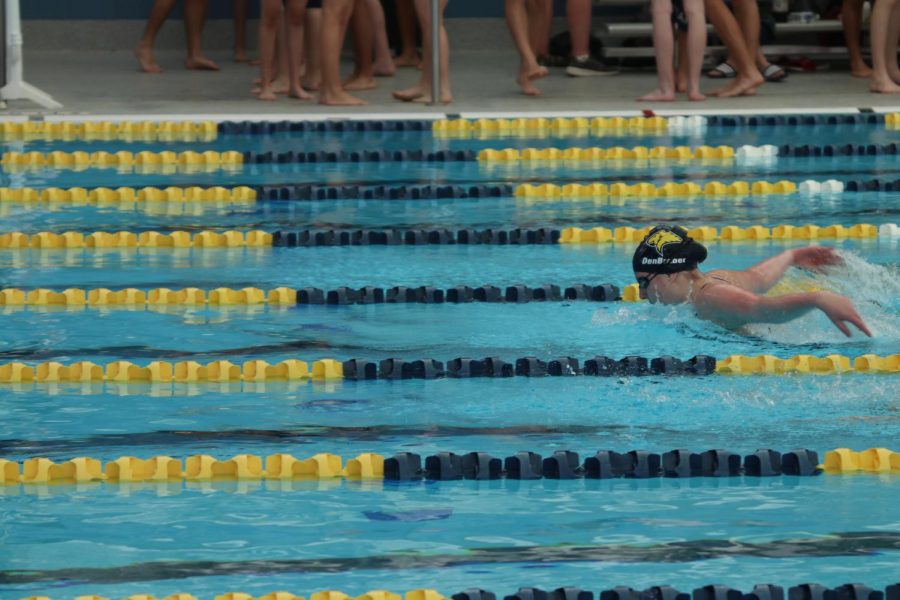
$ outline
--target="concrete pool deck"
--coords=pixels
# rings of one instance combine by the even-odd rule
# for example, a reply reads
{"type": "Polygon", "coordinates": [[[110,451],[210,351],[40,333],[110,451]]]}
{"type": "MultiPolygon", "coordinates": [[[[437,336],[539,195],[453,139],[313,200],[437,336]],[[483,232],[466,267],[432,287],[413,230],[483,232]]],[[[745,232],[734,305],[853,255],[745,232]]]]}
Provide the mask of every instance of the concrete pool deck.
{"type": "MultiPolygon", "coordinates": [[[[389,91],[413,85],[420,73],[412,69],[401,69],[394,78],[380,78],[378,89],[358,94],[370,103],[360,108],[328,107],[281,97],[273,103],[259,101],[249,94],[258,69],[232,62],[230,53],[220,50],[209,53],[223,68],[218,72],[194,72],[182,68],[183,53],[171,49],[158,52],[158,61],[166,71],[158,76],[139,73],[131,51],[84,50],[80,51],[26,50],[25,79],[49,93],[65,106],[60,111],[45,111],[25,101],[11,101],[6,110],[0,111],[0,118],[16,115],[42,116],[51,115],[140,115],[150,118],[178,115],[201,118],[227,115],[248,118],[340,118],[378,115],[410,117],[467,113],[543,113],[554,114],[628,112],[650,109],[660,112],[738,113],[743,112],[837,112],[874,109],[879,112],[900,110],[900,95],[870,94],[867,80],[853,78],[842,68],[811,74],[792,73],[785,82],[762,85],[757,96],[728,99],[710,98],[704,102],[645,103],[634,99],[655,86],[655,74],[651,69],[625,72],[609,77],[568,78],[562,68],[551,69],[551,76],[538,83],[545,94],[538,99],[521,96],[513,80],[518,59],[511,48],[507,51],[453,51],[451,73],[455,102],[446,106],[429,106],[393,101],[389,91]]],[[[703,89],[709,92],[720,86],[719,81],[703,79],[703,89]]]]}

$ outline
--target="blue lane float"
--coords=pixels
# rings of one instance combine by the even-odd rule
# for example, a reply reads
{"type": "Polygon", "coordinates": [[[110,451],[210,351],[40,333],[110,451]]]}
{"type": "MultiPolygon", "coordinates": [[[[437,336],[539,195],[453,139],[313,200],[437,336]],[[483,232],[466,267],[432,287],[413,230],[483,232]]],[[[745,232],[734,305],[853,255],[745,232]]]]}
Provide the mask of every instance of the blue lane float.
{"type": "Polygon", "coordinates": [[[771,449],[762,449],[744,457],[726,450],[714,449],[699,452],[683,449],[674,449],[661,454],[642,450],[633,450],[621,453],[610,450],[600,450],[588,456],[582,461],[578,453],[570,450],[558,450],[548,457],[529,451],[521,451],[502,459],[485,452],[470,452],[463,455],[445,451],[424,457],[412,452],[400,452],[384,460],[384,479],[391,481],[417,481],[496,480],[501,479],[524,480],[552,479],[556,480],[629,478],[634,479],[712,477],[739,477],[816,476],[824,472],[818,466],[818,454],[810,449],[795,449],[783,454],[771,449]],[[768,457],[770,469],[760,470],[756,461],[763,455],[768,457]]]}
{"type": "Polygon", "coordinates": [[[314,201],[356,199],[371,200],[423,200],[512,197],[514,193],[514,186],[510,184],[478,185],[432,185],[355,185],[333,186],[300,185],[280,186],[264,186],[256,187],[257,201],[314,201]]]}
{"type": "Polygon", "coordinates": [[[874,156],[897,155],[900,150],[900,144],[894,143],[887,144],[841,144],[811,145],[807,144],[799,145],[786,144],[778,147],[778,157],[837,157],[860,156],[874,156]]]}
{"type": "Polygon", "coordinates": [[[322,151],[253,152],[247,151],[242,154],[244,165],[277,164],[299,164],[380,162],[381,163],[412,162],[473,162],[477,160],[477,153],[473,150],[446,150],[430,151],[404,149],[406,150],[322,151]]]}
{"type": "Polygon", "coordinates": [[[218,124],[218,130],[219,134],[238,135],[269,135],[281,133],[308,132],[366,132],[389,131],[407,131],[432,132],[432,121],[424,119],[400,119],[396,120],[382,119],[374,120],[334,120],[298,121],[223,121],[218,124]]]}
{"type": "Polygon", "coordinates": [[[585,376],[600,377],[641,376],[706,376],[716,373],[716,359],[706,355],[697,355],[685,361],[672,356],[653,357],[629,356],[618,360],[604,356],[597,356],[582,362],[576,357],[562,357],[546,361],[533,356],[517,358],[510,363],[498,357],[477,358],[459,357],[450,360],[445,363],[431,358],[421,359],[386,358],[377,362],[364,359],[350,359],[342,363],[344,380],[396,380],[454,378],[562,377],[585,376]]]}
{"type": "Polygon", "coordinates": [[[561,234],[560,230],[551,228],[523,229],[518,228],[513,230],[493,229],[478,230],[474,229],[423,229],[401,230],[392,229],[376,230],[356,230],[334,229],[285,231],[273,232],[272,246],[278,247],[362,246],[371,245],[528,245],[558,244],[561,234]]]}
{"type": "Polygon", "coordinates": [[[535,287],[516,285],[502,287],[491,285],[475,287],[459,285],[444,289],[431,286],[378,288],[370,286],[358,288],[344,286],[330,290],[313,287],[307,287],[296,290],[298,304],[309,305],[350,305],[390,303],[413,303],[430,304],[453,303],[515,303],[573,301],[614,302],[623,299],[618,286],[606,283],[597,285],[580,284],[564,287],[554,284],[545,284],[535,287]]]}
{"type": "Polygon", "coordinates": [[[743,127],[808,126],[827,125],[831,126],[838,125],[877,125],[885,123],[885,115],[873,113],[856,113],[854,114],[807,115],[736,115],[732,116],[712,115],[707,117],[707,126],[728,128],[743,127]]]}

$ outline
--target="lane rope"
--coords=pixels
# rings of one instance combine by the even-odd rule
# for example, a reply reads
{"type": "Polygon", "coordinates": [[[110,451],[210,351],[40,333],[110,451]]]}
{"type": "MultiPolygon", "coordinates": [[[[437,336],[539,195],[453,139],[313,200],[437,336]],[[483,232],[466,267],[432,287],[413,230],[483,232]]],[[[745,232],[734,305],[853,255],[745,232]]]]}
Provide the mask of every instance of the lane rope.
{"type": "Polygon", "coordinates": [[[341,362],[333,359],[321,359],[309,364],[303,360],[289,359],[273,364],[263,360],[249,360],[239,364],[226,360],[215,360],[205,364],[194,361],[153,361],[143,366],[123,359],[104,364],[87,361],[68,363],[49,361],[36,363],[12,362],[0,364],[0,383],[159,383],[166,384],[199,383],[277,382],[281,381],[392,380],[455,378],[558,377],[586,376],[593,377],[743,375],[788,375],[895,374],[900,372],[900,354],[886,355],[865,354],[856,357],[834,354],[819,356],[801,354],[789,357],[732,355],[719,359],[705,355],[698,355],[686,360],[671,356],[646,357],[633,355],[618,359],[599,355],[583,361],[569,356],[546,360],[533,356],[521,357],[509,362],[497,357],[477,358],[458,357],[444,362],[432,359],[411,359],[389,358],[380,360],[352,359],[341,362]]]}
{"type": "Polygon", "coordinates": [[[0,289],[0,306],[33,308],[51,306],[84,307],[118,306],[129,307],[221,305],[249,305],[264,304],[287,305],[344,305],[394,303],[414,303],[429,304],[482,302],[493,303],[517,303],[574,300],[613,302],[621,299],[619,288],[612,284],[577,284],[564,288],[553,283],[534,287],[515,285],[503,287],[491,285],[472,287],[461,285],[446,289],[429,286],[397,286],[386,288],[368,286],[360,288],[340,287],[329,291],[314,287],[297,289],[281,287],[268,290],[252,287],[238,289],[223,287],[207,290],[191,287],[180,289],[156,288],[145,290],[134,288],[115,290],[104,288],[70,288],[59,291],[43,288],[24,290],[16,288],[0,289]]]}
{"type": "Polygon", "coordinates": [[[218,138],[219,125],[213,121],[133,121],[129,122],[95,121],[72,122],[68,121],[37,121],[30,120],[21,122],[9,121],[0,122],[0,139],[20,141],[42,140],[47,141],[146,141],[214,141],[218,138]]]}
{"type": "Polygon", "coordinates": [[[157,152],[143,151],[138,152],[120,151],[114,152],[100,151],[92,152],[80,151],[66,152],[62,151],[42,152],[35,151],[23,152],[5,152],[0,159],[0,166],[7,171],[31,170],[49,168],[63,170],[83,170],[89,168],[113,168],[121,170],[136,169],[166,169],[193,168],[218,170],[239,168],[244,162],[244,154],[236,151],[210,151],[201,152],[191,151],[178,152],[168,151],[157,152]]]}
{"type": "Polygon", "coordinates": [[[247,203],[256,201],[258,196],[257,189],[245,185],[232,188],[220,187],[193,187],[170,187],[162,188],[150,187],[134,188],[130,187],[108,188],[95,188],[89,189],[77,187],[69,188],[0,188],[0,203],[34,204],[39,203],[82,204],[143,203],[159,202],[176,203],[217,202],[247,203]]]}
{"type": "MultiPolygon", "coordinates": [[[[784,587],[772,584],[756,584],[749,593],[719,584],[711,584],[694,589],[692,593],[682,592],[668,585],[654,586],[642,591],[623,585],[597,593],[597,600],[724,600],[738,598],[758,600],[777,600],[785,598],[800,600],[818,600],[832,598],[840,600],[896,600],[900,595],[900,584],[887,585],[883,592],[858,583],[841,585],[831,589],[816,583],[806,583],[788,588],[786,595],[784,587]]],[[[478,588],[469,588],[448,597],[433,589],[418,589],[409,591],[402,595],[385,590],[372,590],[355,597],[336,590],[317,591],[310,594],[309,600],[497,600],[497,594],[478,588]]],[[[511,595],[500,596],[507,600],[595,600],[594,592],[577,587],[563,587],[551,590],[523,586],[511,595]]],[[[257,597],[243,592],[229,592],[215,595],[214,600],[305,600],[305,598],[286,591],[275,591],[257,597]]],[[[186,593],[174,593],[161,600],[197,600],[196,596],[186,593]]],[[[156,600],[152,595],[138,594],[129,596],[124,600],[156,600]]],[[[78,600],[108,600],[105,596],[81,596],[78,600]]],[[[31,596],[20,600],[52,600],[46,596],[31,596]]]]}
{"type": "MultiPolygon", "coordinates": [[[[452,245],[456,244],[517,245],[622,243],[635,244],[650,231],[650,226],[639,228],[624,226],[613,229],[598,227],[587,229],[572,227],[560,230],[548,228],[501,230],[450,229],[372,230],[332,229],[266,232],[262,231],[176,231],[165,233],[154,231],[134,232],[41,232],[33,234],[14,232],[0,234],[0,249],[153,248],[209,248],[388,245],[452,245]]],[[[771,228],[759,225],[745,227],[725,226],[720,229],[707,226],[694,227],[688,231],[696,240],[726,242],[780,240],[784,241],[801,240],[894,237],[900,235],[900,227],[894,223],[877,226],[870,224],[814,226],[779,225],[771,228]]]]}
{"type": "Polygon", "coordinates": [[[45,457],[33,457],[17,462],[0,458],[0,485],[98,482],[187,481],[279,479],[383,479],[391,481],[434,480],[438,481],[515,479],[520,480],[551,479],[573,479],[729,477],[814,476],[824,473],[900,473],[900,454],[884,448],[872,448],[857,452],[843,447],[826,453],[824,464],[819,464],[817,452],[799,448],[785,453],[763,448],[744,456],[720,448],[699,453],[679,448],[659,454],[642,450],[622,452],[603,450],[590,454],[582,461],[578,453],[570,450],[556,450],[549,458],[527,450],[502,459],[485,452],[454,453],[446,451],[424,457],[412,452],[399,452],[388,458],[378,453],[363,453],[347,460],[335,454],[320,453],[304,460],[288,454],[257,455],[241,454],[222,460],[207,454],[187,456],[184,460],[165,455],[144,459],[126,456],[106,462],[90,457],[78,457],[59,463],[45,457]]]}

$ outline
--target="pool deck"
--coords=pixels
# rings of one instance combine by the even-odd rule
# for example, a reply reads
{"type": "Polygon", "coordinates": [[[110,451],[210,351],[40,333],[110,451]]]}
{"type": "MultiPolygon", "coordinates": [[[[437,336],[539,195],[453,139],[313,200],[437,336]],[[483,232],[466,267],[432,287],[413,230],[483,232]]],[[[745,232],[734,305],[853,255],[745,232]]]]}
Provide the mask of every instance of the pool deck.
{"type": "MultiPolygon", "coordinates": [[[[333,118],[385,116],[417,118],[450,114],[472,116],[480,113],[573,115],[578,114],[630,113],[649,108],[660,113],[837,112],[874,109],[879,112],[900,110],[900,96],[869,94],[867,80],[853,79],[846,70],[830,70],[814,74],[792,74],[785,82],[762,85],[757,96],[731,99],[711,98],[705,102],[645,103],[633,100],[655,86],[655,73],[649,70],[625,72],[611,77],[569,78],[562,69],[553,69],[550,77],[538,83],[545,93],[538,99],[521,96],[513,80],[517,56],[511,51],[457,51],[452,55],[451,72],[455,103],[436,107],[394,101],[388,92],[414,84],[419,72],[403,68],[395,78],[381,78],[378,89],[358,94],[370,103],[362,108],[330,107],[283,98],[271,103],[258,101],[249,94],[257,69],[232,62],[229,53],[221,51],[209,53],[223,68],[218,72],[190,72],[181,67],[182,53],[170,50],[158,52],[158,60],[166,72],[158,76],[139,73],[130,51],[80,51],[26,50],[25,79],[52,95],[65,106],[56,115],[141,115],[146,117],[187,116],[215,118],[333,118]]],[[[23,101],[13,101],[0,115],[53,115],[23,101]]],[[[719,85],[717,81],[703,79],[704,90],[711,91],[719,85]]]]}

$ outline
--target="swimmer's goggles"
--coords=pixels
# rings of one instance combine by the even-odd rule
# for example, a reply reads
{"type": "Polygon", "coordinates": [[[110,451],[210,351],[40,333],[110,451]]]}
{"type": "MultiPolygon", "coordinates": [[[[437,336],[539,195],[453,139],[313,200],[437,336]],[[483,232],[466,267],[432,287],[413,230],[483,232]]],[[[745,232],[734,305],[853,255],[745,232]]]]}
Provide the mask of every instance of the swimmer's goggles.
{"type": "Polygon", "coordinates": [[[652,273],[645,277],[635,277],[638,284],[640,291],[646,291],[651,281],[656,277],[662,273],[652,273]]]}

